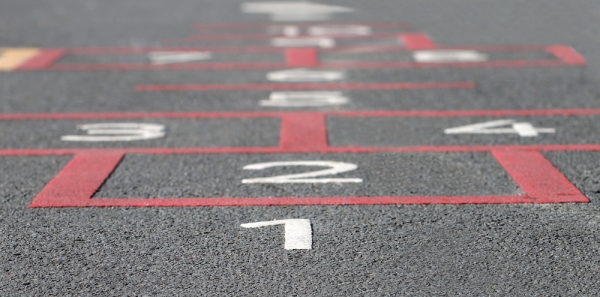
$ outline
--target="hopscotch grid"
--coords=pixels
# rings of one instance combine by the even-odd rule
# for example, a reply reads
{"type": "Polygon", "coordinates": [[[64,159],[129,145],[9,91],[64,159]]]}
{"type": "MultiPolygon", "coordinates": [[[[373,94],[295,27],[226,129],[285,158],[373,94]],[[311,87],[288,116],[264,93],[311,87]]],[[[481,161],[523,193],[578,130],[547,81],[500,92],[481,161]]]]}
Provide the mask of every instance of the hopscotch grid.
{"type": "MultiPolygon", "coordinates": [[[[0,155],[74,155],[73,159],[40,193],[32,202],[31,207],[100,207],[119,206],[132,207],[155,206],[254,206],[277,205],[414,204],[450,204],[547,203],[590,202],[553,164],[540,153],[544,151],[568,151],[581,150],[600,151],[600,144],[588,145],[539,145],[467,146],[367,147],[331,147],[328,142],[326,122],[326,116],[339,114],[349,116],[360,114],[365,112],[261,112],[259,117],[270,116],[280,116],[282,120],[280,147],[165,148],[75,149],[34,149],[0,150],[0,155]],[[252,154],[303,153],[373,153],[376,152],[490,152],[524,191],[526,195],[490,196],[419,196],[345,197],[231,198],[120,198],[109,199],[103,198],[91,198],[115,169],[126,154],[233,154],[237,153],[252,154]],[[74,178],[85,179],[77,183],[73,183],[74,178]],[[84,185],[72,190],[73,184],[84,185]],[[533,163],[526,166],[521,166],[525,161],[533,163]],[[108,162],[102,161],[104,157],[108,158],[108,162]]],[[[515,111],[479,111],[479,114],[495,113],[496,115],[519,114],[539,115],[574,114],[600,114],[600,110],[519,110],[515,111]]],[[[435,116],[452,115],[457,116],[468,111],[441,111],[433,114],[435,116]]],[[[257,113],[227,113],[226,117],[233,117],[257,113]]],[[[420,116],[432,116],[432,112],[416,112],[420,116]]],[[[203,113],[194,115],[211,116],[203,113]]],[[[398,112],[386,112],[390,115],[398,112]]]]}

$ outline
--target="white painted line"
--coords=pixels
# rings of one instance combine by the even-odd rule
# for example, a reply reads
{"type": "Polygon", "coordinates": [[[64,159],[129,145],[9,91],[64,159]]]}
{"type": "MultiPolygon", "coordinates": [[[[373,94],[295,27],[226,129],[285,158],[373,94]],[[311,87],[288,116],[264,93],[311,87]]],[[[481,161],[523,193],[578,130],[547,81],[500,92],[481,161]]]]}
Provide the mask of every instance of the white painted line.
{"type": "Polygon", "coordinates": [[[259,102],[260,106],[273,107],[307,107],[330,106],[343,105],[349,102],[348,98],[338,91],[324,92],[326,91],[316,91],[312,92],[271,92],[269,100],[262,100],[259,102]]]}
{"type": "Polygon", "coordinates": [[[288,219],[286,220],[281,220],[258,222],[243,224],[240,227],[247,228],[256,228],[268,226],[285,225],[285,241],[284,248],[288,250],[299,249],[312,249],[312,231],[310,221],[307,219],[288,219]]]}
{"type": "Polygon", "coordinates": [[[352,171],[357,169],[357,165],[349,163],[329,161],[285,161],[281,162],[272,162],[251,164],[242,168],[245,170],[262,170],[273,167],[294,166],[331,167],[328,169],[296,174],[284,175],[260,178],[242,179],[242,184],[267,183],[273,183],[277,184],[288,183],[361,183],[363,180],[359,178],[314,178],[320,176],[335,175],[341,173],[352,171]]]}
{"type": "Polygon", "coordinates": [[[271,45],[278,47],[310,47],[331,48],[335,46],[335,40],[330,38],[322,37],[279,37],[271,39],[271,45]]]}
{"type": "Polygon", "coordinates": [[[251,2],[243,3],[240,8],[244,13],[263,14],[269,14],[272,21],[313,21],[326,20],[330,19],[332,14],[337,13],[346,13],[353,12],[354,9],[340,6],[328,5],[303,1],[299,2],[251,2]]]}
{"type": "Polygon", "coordinates": [[[557,131],[553,128],[537,128],[527,122],[517,122],[514,120],[509,119],[505,120],[499,120],[480,123],[445,129],[444,134],[517,134],[522,137],[535,137],[542,133],[554,133],[557,131]],[[512,127],[504,128],[499,128],[500,127],[510,125],[512,127]]]}
{"type": "Polygon", "coordinates": [[[154,139],[164,137],[165,133],[164,131],[165,125],[138,123],[99,123],[97,124],[89,124],[78,126],[78,129],[86,131],[88,135],[66,135],[61,137],[61,141],[88,142],[122,141],[130,141],[154,139]]]}
{"type": "Polygon", "coordinates": [[[152,64],[156,65],[160,65],[178,63],[184,63],[198,61],[208,60],[212,58],[212,54],[209,52],[150,52],[148,56],[152,64]]]}
{"type": "Polygon", "coordinates": [[[341,80],[345,78],[345,74],[340,71],[326,71],[314,70],[299,68],[301,69],[294,69],[278,71],[271,72],[267,74],[267,78],[269,81],[286,82],[313,82],[330,81],[334,81],[341,80]]]}
{"type": "Polygon", "coordinates": [[[455,62],[483,62],[488,60],[487,55],[476,51],[466,50],[429,50],[427,51],[417,51],[413,53],[413,57],[415,61],[425,63],[432,63],[455,62]]]}
{"type": "Polygon", "coordinates": [[[338,26],[340,25],[332,26],[323,25],[319,26],[312,26],[308,28],[308,35],[313,36],[364,36],[371,35],[372,31],[370,27],[362,25],[346,25],[338,26]]]}

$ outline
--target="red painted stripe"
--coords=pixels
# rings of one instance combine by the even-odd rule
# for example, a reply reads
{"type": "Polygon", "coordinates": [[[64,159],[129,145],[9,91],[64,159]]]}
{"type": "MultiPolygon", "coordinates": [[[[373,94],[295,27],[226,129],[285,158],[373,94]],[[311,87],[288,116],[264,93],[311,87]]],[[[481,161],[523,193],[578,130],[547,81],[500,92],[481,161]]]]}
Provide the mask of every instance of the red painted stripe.
{"type": "Polygon", "coordinates": [[[285,50],[286,62],[289,67],[314,67],[318,66],[319,62],[319,54],[317,48],[286,48],[285,50]]]}
{"type": "Polygon", "coordinates": [[[579,116],[600,115],[600,109],[532,109],[530,110],[424,110],[420,111],[416,110],[369,111],[343,111],[287,112],[155,112],[123,113],[41,113],[19,114],[0,114],[0,120],[39,120],[48,119],[52,120],[71,119],[110,119],[179,118],[252,118],[281,117],[291,115],[296,115],[309,116],[313,114],[320,114],[330,116],[353,117],[452,117],[503,116],[579,116]]]}
{"type": "Polygon", "coordinates": [[[280,145],[282,149],[286,150],[286,149],[298,151],[325,151],[328,147],[328,141],[326,119],[324,115],[320,114],[303,115],[295,114],[291,114],[283,117],[281,127],[280,145]]]}
{"type": "Polygon", "coordinates": [[[191,46],[187,46],[183,47],[105,47],[69,48],[67,54],[76,55],[96,55],[131,54],[145,54],[156,51],[207,51],[225,53],[266,53],[275,52],[280,53],[284,52],[285,48],[281,48],[269,46],[245,46],[241,47],[223,46],[203,46],[199,47],[191,46]]]}
{"type": "Polygon", "coordinates": [[[512,68],[535,67],[549,67],[572,66],[574,65],[557,60],[556,60],[504,60],[500,61],[474,62],[463,62],[433,63],[411,62],[336,62],[330,62],[322,61],[319,68],[327,68],[344,69],[351,68],[362,69],[385,68],[410,69],[435,68],[512,68]]]}
{"type": "Polygon", "coordinates": [[[426,34],[422,33],[406,33],[399,36],[400,39],[403,43],[406,48],[410,50],[421,50],[436,49],[437,47],[436,43],[426,34]]]}
{"type": "Polygon", "coordinates": [[[290,67],[285,63],[272,62],[254,63],[234,63],[220,62],[218,63],[196,63],[174,64],[157,65],[145,64],[58,64],[54,65],[49,69],[64,71],[111,71],[154,70],[163,70],[167,69],[190,70],[200,69],[221,70],[250,69],[280,69],[290,67]]]}
{"type": "MultiPolygon", "coordinates": [[[[434,68],[512,68],[535,67],[550,67],[579,66],[580,64],[567,63],[561,60],[508,60],[504,61],[492,61],[484,62],[456,63],[452,62],[446,63],[393,62],[389,61],[385,62],[328,62],[322,61],[314,68],[329,69],[411,69],[434,68]]],[[[144,64],[56,64],[50,67],[51,70],[64,71],[122,71],[145,70],[163,70],[167,69],[184,70],[232,70],[255,69],[283,69],[291,67],[286,63],[265,62],[257,63],[232,63],[220,62],[218,63],[195,63],[156,65],[144,64]]]]}
{"type": "MultiPolygon", "coordinates": [[[[200,42],[223,41],[244,41],[269,40],[278,37],[282,37],[282,35],[274,35],[261,33],[257,34],[251,33],[245,34],[226,34],[204,35],[191,36],[183,39],[169,40],[163,40],[162,43],[185,43],[200,42]]],[[[329,35],[323,37],[329,37],[341,40],[367,40],[391,38],[397,36],[397,32],[384,32],[382,33],[376,33],[369,35],[329,35]]],[[[300,37],[312,37],[310,36],[297,36],[300,37]]]]}
{"type": "Polygon", "coordinates": [[[203,84],[181,85],[140,85],[136,86],[136,91],[224,91],[247,90],[395,90],[418,89],[471,89],[475,88],[475,83],[471,82],[442,82],[438,83],[320,83],[266,84],[203,84]]]}
{"type": "Polygon", "coordinates": [[[409,29],[413,27],[412,24],[407,23],[393,22],[338,22],[334,23],[312,22],[304,22],[300,23],[296,22],[287,22],[278,24],[254,22],[255,23],[199,23],[195,24],[195,28],[200,30],[211,29],[238,29],[259,28],[275,26],[291,25],[303,28],[318,25],[334,26],[355,25],[366,25],[375,28],[386,28],[405,29],[409,29]]]}
{"type": "Polygon", "coordinates": [[[531,199],[525,196],[405,196],[396,197],[390,196],[383,196],[381,197],[323,197],[281,198],[147,198],[113,198],[93,199],[70,201],[57,201],[50,205],[32,205],[29,207],[190,207],[213,206],[275,206],[298,205],[379,205],[402,204],[501,204],[534,203],[531,199]]]}
{"type": "MultiPolygon", "coordinates": [[[[228,46],[186,46],[184,47],[97,47],[75,48],[69,48],[66,54],[83,55],[112,54],[145,54],[154,51],[206,51],[217,52],[240,53],[256,52],[261,53],[276,52],[281,53],[285,52],[286,48],[275,47],[271,46],[242,46],[238,47],[228,46]]],[[[575,51],[576,55],[582,56],[572,48],[562,45],[547,46],[529,45],[504,45],[500,46],[490,45],[463,45],[459,46],[439,45],[435,49],[473,50],[499,52],[514,51],[522,52],[525,51],[536,51],[553,53],[559,49],[567,51],[575,51]]],[[[362,45],[358,46],[342,46],[331,48],[320,48],[319,51],[330,52],[351,52],[354,50],[363,50],[360,52],[401,52],[412,51],[403,46],[395,45],[362,45]]]]}
{"type": "Polygon", "coordinates": [[[524,150],[493,150],[492,153],[498,161],[507,171],[513,178],[518,185],[523,189],[527,196],[531,197],[537,203],[585,202],[590,202],[587,198],[549,161],[538,151],[524,150]]]}
{"type": "MultiPolygon", "coordinates": [[[[472,146],[468,145],[458,146],[419,146],[409,147],[405,146],[391,147],[361,147],[357,146],[339,147],[324,147],[321,145],[316,145],[312,148],[289,145],[289,148],[279,147],[199,147],[177,148],[156,148],[138,147],[113,149],[65,148],[39,149],[0,149],[0,156],[44,156],[71,155],[87,153],[111,153],[115,152],[131,154],[157,154],[161,155],[168,154],[273,154],[316,153],[332,154],[345,153],[371,153],[382,152],[405,153],[436,153],[459,152],[487,152],[497,150],[508,150],[559,151],[600,151],[600,144],[556,144],[552,145],[478,145],[472,146]]],[[[324,137],[318,137],[322,140],[315,143],[324,143],[324,137]]]]}
{"type": "Polygon", "coordinates": [[[57,61],[65,55],[66,50],[62,49],[43,49],[39,54],[32,58],[27,61],[18,67],[17,70],[43,70],[47,69],[53,65],[57,61]]]}
{"type": "Polygon", "coordinates": [[[555,45],[546,47],[546,50],[559,58],[564,62],[570,65],[576,65],[583,66],[587,65],[586,59],[579,53],[571,47],[566,46],[562,45],[555,45]]]}
{"type": "Polygon", "coordinates": [[[81,153],[77,154],[65,168],[52,180],[43,189],[35,198],[29,207],[56,207],[56,205],[77,204],[89,199],[100,187],[119,163],[124,156],[123,152],[115,151],[110,152],[104,151],[95,151],[97,152],[81,153]]]}

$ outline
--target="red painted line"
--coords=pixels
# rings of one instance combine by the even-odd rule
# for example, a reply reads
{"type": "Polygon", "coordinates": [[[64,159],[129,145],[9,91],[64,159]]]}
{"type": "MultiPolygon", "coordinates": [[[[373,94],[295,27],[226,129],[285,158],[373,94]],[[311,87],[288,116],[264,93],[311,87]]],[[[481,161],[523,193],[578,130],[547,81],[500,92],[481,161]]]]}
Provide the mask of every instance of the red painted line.
{"type": "MultiPolygon", "coordinates": [[[[458,63],[453,62],[443,63],[398,62],[328,62],[322,61],[314,68],[329,69],[412,69],[435,68],[512,68],[535,67],[548,67],[579,66],[580,64],[567,63],[560,60],[503,60],[501,61],[475,62],[466,63],[462,62],[458,63]]],[[[146,64],[56,64],[50,67],[51,70],[64,71],[117,71],[150,70],[164,70],[168,69],[181,70],[231,70],[254,69],[281,69],[290,68],[289,64],[285,63],[261,62],[263,63],[232,63],[221,62],[217,63],[195,63],[156,65],[146,64]]]]}
{"type": "Polygon", "coordinates": [[[575,116],[600,115],[600,109],[526,109],[522,110],[434,110],[412,111],[404,111],[400,110],[394,111],[336,111],[328,112],[328,115],[333,116],[356,117],[458,117],[499,116],[575,116]]]}
{"type": "Polygon", "coordinates": [[[443,83],[438,83],[320,83],[266,84],[204,84],[182,85],[140,85],[136,86],[136,91],[225,91],[248,90],[399,90],[422,89],[471,89],[475,88],[475,83],[469,82],[453,82],[443,83]]]}
{"type": "Polygon", "coordinates": [[[290,115],[294,115],[309,116],[313,114],[320,114],[328,116],[357,117],[450,117],[507,116],[579,116],[600,115],[600,109],[532,109],[530,110],[421,110],[367,111],[331,111],[297,112],[149,112],[127,113],[41,113],[19,114],[0,114],[0,120],[42,120],[47,119],[51,120],[72,119],[134,119],[171,118],[175,119],[180,118],[251,118],[282,117],[290,115]]]}
{"type": "MultiPolygon", "coordinates": [[[[600,144],[565,144],[543,145],[476,145],[472,146],[468,145],[456,146],[433,146],[365,147],[354,146],[332,147],[324,147],[320,145],[293,148],[290,141],[286,145],[290,147],[199,147],[177,148],[156,148],[138,147],[111,149],[69,148],[37,149],[0,149],[0,156],[59,156],[89,153],[112,153],[135,154],[162,155],[209,154],[284,154],[307,153],[337,154],[344,153],[375,153],[382,152],[405,153],[438,153],[461,152],[487,152],[501,150],[511,151],[516,150],[549,151],[600,151],[600,144]]],[[[319,137],[320,141],[316,143],[324,143],[323,137],[319,137]]]]}
{"type": "Polygon", "coordinates": [[[317,150],[325,150],[328,146],[327,126],[325,116],[321,114],[304,115],[292,114],[283,117],[281,127],[280,146],[283,150],[287,149],[312,151],[317,150]]]}
{"type": "Polygon", "coordinates": [[[314,48],[286,48],[285,51],[286,62],[289,67],[314,67],[318,66],[319,62],[319,54],[318,49],[314,48]]]}
{"type": "Polygon", "coordinates": [[[458,62],[436,63],[408,62],[330,62],[322,61],[319,68],[326,68],[345,69],[349,68],[362,69],[385,68],[410,69],[437,68],[512,68],[535,67],[549,67],[572,66],[574,65],[558,60],[501,60],[497,61],[477,62],[458,62]]]}
{"type": "Polygon", "coordinates": [[[223,46],[211,46],[195,47],[188,46],[184,47],[105,47],[68,48],[67,54],[80,55],[117,54],[145,54],[156,51],[205,51],[231,53],[264,53],[275,52],[280,53],[284,52],[285,48],[281,48],[269,46],[245,46],[241,47],[223,46]]]}
{"type": "Polygon", "coordinates": [[[412,24],[406,23],[384,22],[349,22],[335,23],[313,22],[304,22],[300,23],[294,22],[286,22],[277,24],[271,23],[198,23],[194,25],[196,29],[202,30],[211,29],[240,29],[244,30],[248,29],[265,28],[273,26],[278,26],[291,25],[302,28],[319,25],[332,26],[361,25],[371,26],[371,28],[406,29],[413,28],[412,24]]]}
{"type": "Polygon", "coordinates": [[[55,205],[73,204],[77,204],[92,197],[120,162],[124,155],[122,152],[96,152],[94,153],[85,153],[77,154],[71,161],[54,179],[50,181],[36,197],[29,207],[58,207],[55,205]]]}
{"type": "MultiPolygon", "coordinates": [[[[246,34],[226,34],[204,35],[197,35],[188,37],[183,39],[169,40],[164,40],[163,43],[187,43],[200,42],[223,41],[246,41],[267,40],[279,37],[284,37],[286,36],[260,33],[258,34],[248,33],[246,34]]],[[[363,40],[384,39],[398,36],[396,32],[386,32],[384,33],[378,33],[367,35],[335,35],[321,36],[327,38],[334,38],[340,40],[363,40]]],[[[311,36],[297,36],[300,37],[313,37],[311,36]]]]}
{"type": "Polygon", "coordinates": [[[576,65],[583,66],[587,65],[586,59],[579,53],[571,47],[560,45],[550,46],[546,47],[546,50],[559,58],[564,62],[570,65],[576,65]]]}
{"type": "Polygon", "coordinates": [[[18,67],[17,70],[43,70],[47,69],[53,65],[57,61],[65,55],[66,50],[62,49],[43,49],[39,54],[32,58],[27,61],[18,67]]]}
{"type": "MultiPolygon", "coordinates": [[[[201,47],[187,46],[185,47],[100,47],[70,48],[66,50],[66,54],[83,55],[112,54],[145,54],[155,51],[205,51],[218,52],[241,53],[255,52],[262,53],[274,52],[283,53],[287,49],[283,47],[263,46],[242,46],[238,47],[226,46],[203,46],[201,47]]],[[[575,50],[565,45],[548,46],[526,45],[504,45],[500,46],[488,45],[470,45],[456,46],[438,45],[436,49],[476,50],[483,51],[505,52],[508,51],[544,51],[552,53],[558,49],[569,49],[570,52],[575,50]]],[[[328,52],[347,52],[358,49],[362,49],[362,52],[400,52],[413,51],[403,46],[397,45],[372,46],[366,45],[358,46],[342,46],[331,48],[320,48],[319,51],[328,52]]],[[[575,51],[576,55],[581,55],[575,51]]]]}
{"type": "Polygon", "coordinates": [[[436,43],[426,34],[422,33],[406,33],[399,36],[400,39],[403,43],[406,48],[410,50],[421,50],[436,49],[437,47],[436,43]]]}
{"type": "Polygon", "coordinates": [[[191,207],[214,206],[277,206],[300,205],[379,205],[402,204],[501,204],[534,203],[531,199],[525,196],[406,196],[384,196],[380,197],[307,197],[297,198],[293,197],[287,198],[147,198],[97,198],[84,200],[64,201],[58,201],[52,205],[32,205],[29,207],[191,207]]]}
{"type": "Polygon", "coordinates": [[[270,62],[256,63],[234,63],[220,62],[218,63],[196,63],[174,64],[159,65],[143,64],[56,64],[49,68],[52,70],[69,71],[98,71],[102,70],[106,71],[110,70],[114,71],[151,70],[163,70],[167,69],[186,70],[198,70],[202,69],[215,70],[227,70],[250,69],[281,69],[290,67],[285,63],[270,62]]]}
{"type": "Polygon", "coordinates": [[[589,200],[550,162],[538,151],[522,150],[493,150],[492,153],[498,161],[507,171],[513,178],[518,185],[523,189],[527,196],[531,197],[537,203],[583,202],[589,202],[589,200]]]}

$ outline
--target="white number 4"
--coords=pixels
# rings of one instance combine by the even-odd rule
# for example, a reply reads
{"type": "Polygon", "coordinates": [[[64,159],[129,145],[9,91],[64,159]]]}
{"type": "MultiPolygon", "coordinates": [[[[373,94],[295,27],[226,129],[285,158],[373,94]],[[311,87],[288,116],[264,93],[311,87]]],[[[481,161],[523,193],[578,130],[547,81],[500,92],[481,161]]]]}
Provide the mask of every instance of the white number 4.
{"type": "Polygon", "coordinates": [[[518,122],[514,120],[508,119],[506,120],[498,120],[468,125],[446,129],[444,130],[445,134],[517,134],[522,137],[535,137],[539,135],[539,133],[555,133],[555,128],[538,128],[527,122],[518,122]],[[499,127],[511,125],[510,127],[501,128],[499,127]]]}
{"type": "Polygon", "coordinates": [[[349,163],[328,161],[288,161],[286,162],[272,162],[251,164],[242,168],[245,170],[261,170],[274,167],[291,166],[306,166],[329,167],[329,169],[320,170],[311,172],[258,178],[245,179],[241,180],[243,184],[263,183],[275,183],[279,184],[284,183],[361,183],[363,180],[359,178],[315,178],[321,176],[334,175],[340,173],[352,171],[356,169],[357,165],[349,163]]]}

